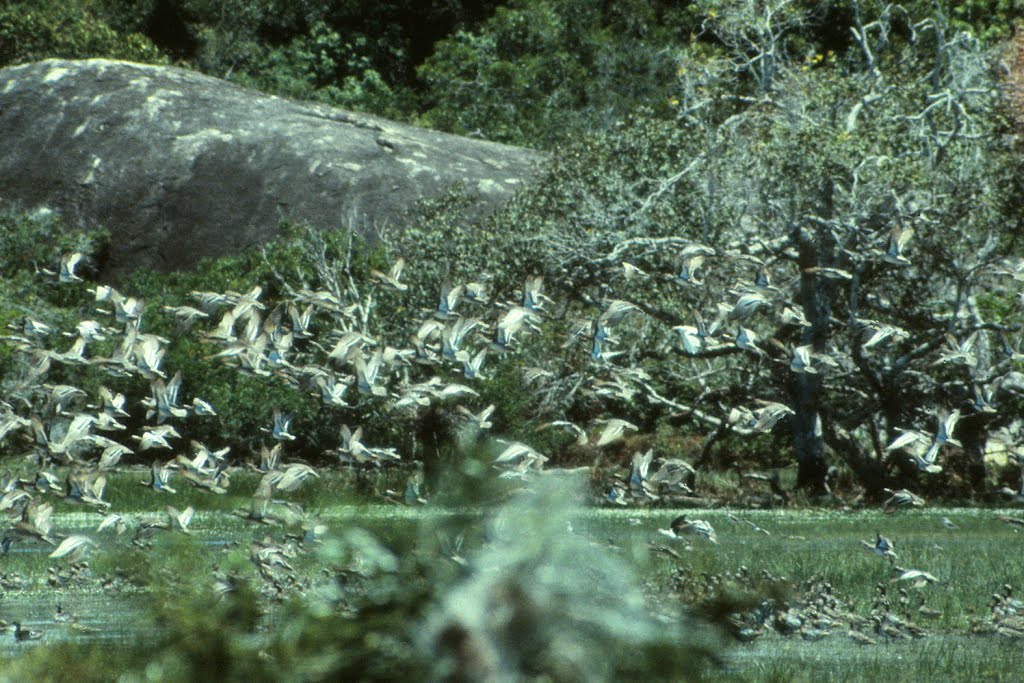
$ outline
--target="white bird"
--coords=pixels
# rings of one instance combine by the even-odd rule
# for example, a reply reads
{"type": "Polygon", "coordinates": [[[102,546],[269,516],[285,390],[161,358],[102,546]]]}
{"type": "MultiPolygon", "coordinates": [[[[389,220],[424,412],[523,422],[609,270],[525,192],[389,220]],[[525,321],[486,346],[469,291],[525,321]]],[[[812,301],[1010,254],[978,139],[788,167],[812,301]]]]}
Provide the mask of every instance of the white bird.
{"type": "Polygon", "coordinates": [[[541,424],[536,427],[534,431],[540,431],[552,428],[564,429],[574,436],[576,445],[581,446],[587,445],[589,441],[588,435],[584,429],[571,421],[561,420],[553,421],[541,424]]]}
{"type": "Polygon", "coordinates": [[[948,414],[941,410],[933,410],[938,423],[935,435],[932,439],[921,432],[914,430],[899,430],[903,433],[885,448],[885,453],[902,448],[908,453],[919,470],[932,474],[941,472],[943,467],[935,463],[943,446],[947,444],[962,447],[961,442],[951,436],[960,416],[960,410],[955,410],[948,414]]]}
{"type": "Polygon", "coordinates": [[[30,500],[23,510],[20,518],[9,531],[16,536],[39,539],[51,545],[56,545],[56,541],[52,538],[53,526],[52,516],[54,507],[49,503],[42,503],[40,497],[35,497],[30,500]]]}
{"type": "Polygon", "coordinates": [[[168,519],[167,528],[170,530],[190,534],[189,525],[194,515],[195,509],[191,506],[187,507],[184,511],[178,511],[175,507],[168,505],[165,510],[168,519]]]}
{"type": "Polygon", "coordinates": [[[126,446],[113,441],[110,445],[106,446],[102,452],[97,466],[100,471],[104,471],[112,469],[116,466],[122,456],[126,454],[131,454],[135,452],[126,446]]]}
{"type": "Polygon", "coordinates": [[[466,378],[471,379],[484,379],[481,370],[489,348],[485,346],[478,351],[476,355],[472,356],[466,351],[459,351],[456,355],[456,360],[460,361],[463,365],[463,373],[466,378]]]}
{"type": "Polygon", "coordinates": [[[902,507],[922,507],[926,504],[924,499],[906,489],[894,490],[885,487],[884,491],[891,495],[884,503],[884,512],[891,513],[902,507]]]}
{"type": "Polygon", "coordinates": [[[606,497],[607,501],[613,504],[623,506],[627,505],[627,496],[625,488],[620,484],[617,483],[612,485],[606,497]]]}
{"type": "Polygon", "coordinates": [[[84,391],[74,386],[61,384],[53,385],[45,384],[41,387],[49,391],[47,398],[47,409],[52,408],[55,413],[59,415],[66,412],[70,406],[72,402],[87,395],[84,391]]]}
{"type": "Polygon", "coordinates": [[[717,536],[712,526],[707,522],[703,520],[688,520],[685,516],[681,515],[672,520],[669,529],[659,529],[659,533],[673,538],[680,539],[687,535],[695,535],[706,539],[714,544],[718,543],[717,536]]]}
{"type": "Polygon", "coordinates": [[[145,307],[145,300],[132,297],[124,297],[114,289],[110,289],[109,299],[114,305],[115,320],[119,323],[125,324],[132,323],[140,323],[145,307]]]}
{"type": "Polygon", "coordinates": [[[150,477],[149,481],[140,482],[141,485],[153,488],[156,492],[176,493],[176,490],[169,485],[171,468],[158,461],[154,461],[151,466],[150,477]]]}
{"type": "Polygon", "coordinates": [[[32,424],[31,420],[19,416],[11,412],[5,411],[0,414],[0,443],[9,434],[22,429],[31,428],[32,424]]]}
{"type": "Polygon", "coordinates": [[[940,449],[940,444],[933,442],[923,453],[916,451],[909,451],[910,456],[918,470],[931,474],[936,474],[942,471],[943,467],[935,463],[940,449]]]}
{"type": "MultiPolygon", "coordinates": [[[[76,326],[77,335],[88,342],[97,341],[107,341],[108,330],[95,320],[81,320],[76,326]]],[[[67,333],[66,331],[65,336],[75,336],[74,333],[67,333]]]]}
{"type": "Polygon", "coordinates": [[[271,432],[272,437],[278,441],[294,441],[297,437],[289,432],[293,418],[291,414],[284,414],[275,409],[273,418],[274,422],[271,432]]]}
{"type": "Polygon", "coordinates": [[[495,404],[490,404],[478,413],[475,413],[465,407],[460,405],[455,408],[458,412],[468,419],[469,423],[473,425],[480,430],[486,430],[493,426],[490,420],[491,416],[496,408],[495,404]]]}
{"type": "Polygon", "coordinates": [[[979,332],[975,331],[961,342],[948,332],[945,336],[945,350],[931,365],[964,365],[973,368],[977,366],[978,360],[975,350],[979,332]]]}
{"type": "Polygon", "coordinates": [[[237,338],[234,328],[236,320],[234,313],[229,309],[222,316],[216,328],[212,331],[205,334],[206,339],[225,342],[235,342],[237,338]]]}
{"type": "Polygon", "coordinates": [[[489,293],[489,285],[485,282],[469,282],[464,284],[464,295],[467,301],[479,303],[486,303],[489,293]]]}
{"type": "Polygon", "coordinates": [[[127,528],[127,523],[123,516],[117,513],[108,513],[96,528],[97,533],[113,528],[117,535],[123,535],[127,528]]]}
{"type": "Polygon", "coordinates": [[[801,327],[811,327],[811,323],[807,319],[802,310],[785,306],[780,315],[781,322],[786,325],[795,325],[801,327]]]}
{"type": "MultiPolygon", "coordinates": [[[[455,360],[457,354],[461,349],[462,344],[467,335],[479,326],[480,322],[476,319],[463,317],[439,329],[442,346],[442,355],[451,360],[455,360]]],[[[433,324],[429,327],[422,325],[416,336],[427,343],[436,329],[433,324]]]]}
{"type": "Polygon", "coordinates": [[[758,337],[755,332],[739,324],[735,339],[735,345],[739,348],[744,350],[751,351],[758,355],[763,355],[764,352],[757,346],[758,337]]]}
{"type": "Polygon", "coordinates": [[[290,465],[283,470],[277,470],[267,473],[264,477],[272,491],[275,490],[287,492],[297,490],[302,484],[305,481],[311,477],[319,478],[320,476],[312,467],[303,463],[295,463],[290,465]]]}
{"type": "Polygon", "coordinates": [[[194,415],[199,416],[216,416],[217,413],[212,405],[208,402],[198,397],[193,397],[192,402],[192,410],[194,415]]]}
{"type": "Polygon", "coordinates": [[[185,418],[189,412],[179,404],[179,395],[181,384],[181,375],[179,371],[166,385],[163,380],[158,378],[151,383],[151,398],[142,402],[148,409],[146,415],[147,420],[155,417],[158,425],[163,423],[170,418],[185,418]]]}
{"type": "Polygon", "coordinates": [[[166,374],[159,369],[166,350],[158,337],[148,335],[144,337],[140,335],[141,340],[134,349],[137,371],[146,379],[166,378],[166,374]]]}
{"type": "Polygon", "coordinates": [[[91,438],[89,433],[96,418],[88,414],[80,413],[75,415],[69,423],[55,421],[51,423],[49,437],[43,430],[41,421],[33,416],[31,420],[37,443],[45,446],[50,454],[62,456],[69,460],[73,460],[73,452],[79,444],[86,443],[92,448],[91,438]],[[58,440],[58,431],[61,427],[67,427],[58,440]]]}
{"type": "Polygon", "coordinates": [[[636,305],[630,302],[622,300],[611,300],[607,302],[606,307],[597,320],[598,328],[606,330],[619,324],[628,316],[634,313],[641,312],[641,309],[636,305]]]}
{"type": "Polygon", "coordinates": [[[910,337],[909,332],[901,328],[890,325],[883,325],[876,327],[867,325],[863,328],[871,334],[862,345],[862,350],[869,351],[884,343],[892,341],[901,341],[910,337]]]}
{"type": "Polygon", "coordinates": [[[690,355],[697,355],[701,350],[703,343],[698,328],[691,326],[680,325],[672,328],[672,331],[677,333],[685,351],[690,355]]]}
{"type": "Polygon", "coordinates": [[[941,446],[948,444],[962,448],[963,444],[952,436],[960,417],[960,410],[958,409],[947,414],[943,411],[937,411],[936,415],[938,422],[938,427],[935,438],[935,442],[941,446]]]}
{"type": "Polygon", "coordinates": [[[78,281],[83,281],[75,272],[76,267],[83,260],[83,254],[79,252],[71,252],[63,255],[61,259],[59,277],[59,282],[66,283],[78,281]]]}
{"type": "Polygon", "coordinates": [[[889,581],[891,582],[912,581],[915,588],[919,588],[932,583],[938,583],[939,579],[932,574],[923,570],[911,569],[893,566],[894,571],[900,573],[889,581]]]}
{"type": "MultiPolygon", "coordinates": [[[[32,318],[27,317],[24,319],[23,330],[25,334],[35,336],[46,336],[50,334],[54,331],[51,326],[32,318]]],[[[16,329],[14,325],[9,326],[16,329]]],[[[1005,339],[1005,334],[1003,338],[1005,339]]]]}
{"type": "Polygon", "coordinates": [[[803,272],[818,275],[826,279],[839,282],[851,282],[854,276],[849,271],[833,267],[818,266],[804,269],[803,272]]]}
{"type": "Polygon", "coordinates": [[[740,296],[726,316],[728,320],[746,321],[755,314],[758,309],[763,307],[767,308],[772,306],[765,296],[757,292],[749,292],[740,296]]]}
{"type": "Polygon", "coordinates": [[[383,364],[383,348],[378,348],[368,359],[364,359],[361,352],[356,349],[352,351],[353,363],[356,374],[356,385],[360,393],[376,396],[387,396],[387,389],[377,383],[380,371],[383,364]]]}
{"type": "Polygon", "coordinates": [[[341,335],[336,342],[332,349],[328,354],[328,359],[340,362],[345,362],[353,357],[353,349],[359,350],[372,341],[370,338],[355,330],[351,330],[341,335]]]}
{"type": "Polygon", "coordinates": [[[904,228],[897,225],[890,230],[886,250],[883,255],[883,260],[891,264],[901,266],[906,266],[910,265],[910,261],[903,254],[907,244],[914,234],[914,230],[909,227],[904,228]]]}
{"type": "Polygon", "coordinates": [[[528,324],[527,319],[530,314],[530,310],[520,306],[512,306],[502,315],[497,324],[495,330],[495,347],[501,351],[506,351],[511,349],[515,336],[522,328],[528,324]]]}
{"type": "Polygon", "coordinates": [[[134,435],[130,438],[139,442],[138,452],[140,452],[154,448],[161,448],[169,450],[174,449],[167,440],[169,438],[180,438],[180,434],[170,425],[162,425],[155,427],[149,427],[145,429],[141,435],[134,435]]]}
{"type": "Polygon", "coordinates": [[[337,407],[349,407],[349,405],[344,399],[344,395],[350,384],[340,380],[332,375],[327,376],[317,377],[315,381],[321,392],[321,399],[325,404],[337,407]]]}
{"type": "Polygon", "coordinates": [[[361,464],[389,460],[400,460],[400,456],[394,448],[371,448],[362,443],[362,427],[357,428],[353,433],[344,423],[339,430],[342,443],[337,450],[340,459],[344,462],[354,461],[361,464]]]}
{"type": "Polygon", "coordinates": [[[107,480],[104,474],[73,474],[69,472],[65,480],[65,489],[63,497],[66,502],[82,503],[102,508],[110,508],[110,503],[102,499],[107,480]]]}
{"type": "Polygon", "coordinates": [[[292,323],[292,334],[297,339],[308,339],[312,337],[310,327],[312,324],[315,307],[313,303],[308,304],[302,311],[293,303],[289,302],[287,306],[287,311],[292,323]]]}
{"type": "Polygon", "coordinates": [[[531,276],[526,279],[523,290],[523,300],[522,307],[531,313],[539,313],[546,302],[554,303],[552,299],[541,292],[544,276],[531,276]]]}
{"type": "Polygon", "coordinates": [[[605,425],[598,438],[595,445],[599,447],[611,444],[623,439],[627,430],[634,432],[639,430],[638,426],[625,420],[617,418],[598,421],[598,423],[604,422],[605,425]]]}
{"type": "Polygon", "coordinates": [[[405,266],[405,258],[399,257],[386,274],[376,270],[371,270],[370,275],[382,284],[384,284],[398,291],[407,291],[408,285],[399,281],[405,266]]]}
{"type": "Polygon", "coordinates": [[[751,520],[740,518],[729,512],[728,516],[731,521],[747,525],[756,533],[760,533],[766,535],[771,535],[769,531],[761,527],[751,520]]]}
{"type": "Polygon", "coordinates": [[[703,284],[703,280],[698,279],[697,272],[703,265],[704,255],[700,254],[694,254],[682,259],[678,276],[680,282],[687,285],[699,285],[703,284]]]}
{"type": "Polygon", "coordinates": [[[254,314],[257,311],[265,309],[265,305],[258,300],[262,294],[263,289],[261,285],[256,285],[248,292],[244,294],[240,294],[233,292],[228,292],[229,300],[233,301],[234,305],[231,311],[235,320],[238,321],[251,318],[259,320],[254,314]]]}
{"type": "Polygon", "coordinates": [[[796,414],[794,410],[785,404],[774,402],[762,401],[763,405],[752,413],[756,421],[753,425],[753,429],[757,432],[767,432],[774,428],[779,421],[787,416],[796,414]]]}
{"type": "Polygon", "coordinates": [[[100,409],[115,418],[120,418],[129,417],[129,415],[124,409],[126,399],[124,395],[120,393],[114,393],[105,386],[99,388],[100,409]]]}
{"type": "Polygon", "coordinates": [[[75,563],[80,562],[92,548],[96,547],[96,543],[91,539],[82,535],[71,535],[66,538],[47,556],[52,559],[58,559],[66,557],[70,562],[75,563]]]}
{"type": "Polygon", "coordinates": [[[161,310],[174,316],[177,322],[175,332],[175,334],[181,334],[189,331],[198,320],[209,318],[209,313],[190,306],[179,306],[163,305],[161,310]]]}
{"type": "Polygon", "coordinates": [[[790,366],[790,368],[794,373],[818,374],[818,372],[812,365],[812,359],[813,345],[808,344],[796,347],[793,350],[790,366]]]}
{"type": "Polygon", "coordinates": [[[453,286],[450,280],[446,278],[442,284],[438,305],[436,311],[441,317],[446,317],[455,313],[455,309],[461,298],[465,289],[464,285],[459,285],[453,286]]]}
{"type": "Polygon", "coordinates": [[[198,302],[204,311],[211,313],[217,309],[225,306],[232,305],[232,298],[224,294],[218,292],[193,290],[188,293],[190,297],[198,302]]]}
{"type": "Polygon", "coordinates": [[[644,453],[636,452],[633,457],[631,471],[629,479],[629,490],[632,496],[640,501],[657,501],[660,497],[654,493],[653,486],[648,479],[648,472],[654,456],[653,448],[644,453]]]}
{"type": "Polygon", "coordinates": [[[493,465],[505,468],[512,468],[515,472],[523,473],[531,468],[540,470],[548,458],[529,446],[519,442],[512,442],[493,461],[493,465]]]}
{"type": "Polygon", "coordinates": [[[49,354],[52,359],[67,365],[87,365],[91,361],[85,357],[85,353],[87,340],[83,337],[79,335],[75,340],[70,348],[63,353],[50,351],[49,354]]]}
{"type": "Polygon", "coordinates": [[[873,544],[867,541],[860,541],[861,544],[879,556],[888,558],[891,561],[898,557],[893,549],[893,543],[888,539],[876,532],[876,542],[873,544]]]}
{"type": "Polygon", "coordinates": [[[639,279],[645,279],[649,277],[647,273],[638,267],[631,263],[623,261],[621,265],[623,269],[623,273],[624,277],[627,281],[631,281],[639,279]]]}
{"type": "Polygon", "coordinates": [[[898,437],[891,442],[885,449],[886,453],[899,449],[911,446],[918,446],[927,445],[930,441],[929,437],[920,431],[914,430],[897,429],[902,433],[898,437]]]}
{"type": "Polygon", "coordinates": [[[648,481],[656,491],[666,491],[671,494],[688,494],[692,493],[691,485],[695,483],[696,471],[687,461],[676,458],[662,459],[659,469],[648,477],[648,481]]]}

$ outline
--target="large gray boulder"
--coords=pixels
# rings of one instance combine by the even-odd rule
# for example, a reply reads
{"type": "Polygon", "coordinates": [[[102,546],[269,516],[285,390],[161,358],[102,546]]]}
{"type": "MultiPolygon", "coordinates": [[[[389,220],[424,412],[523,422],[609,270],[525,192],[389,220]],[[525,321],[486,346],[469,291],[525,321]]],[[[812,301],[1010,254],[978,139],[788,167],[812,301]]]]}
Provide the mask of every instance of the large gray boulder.
{"type": "Polygon", "coordinates": [[[417,202],[459,184],[473,197],[475,210],[482,215],[494,210],[529,179],[540,155],[528,150],[426,130],[321,105],[291,101],[244,89],[225,81],[182,69],[105,60],[51,60],[0,69],[0,198],[31,207],[43,205],[60,211],[69,225],[79,227],[105,226],[113,232],[112,249],[100,275],[108,280],[134,268],[179,269],[190,267],[199,257],[220,255],[274,237],[281,219],[306,222],[326,230],[352,226],[368,236],[399,225],[417,202]]]}

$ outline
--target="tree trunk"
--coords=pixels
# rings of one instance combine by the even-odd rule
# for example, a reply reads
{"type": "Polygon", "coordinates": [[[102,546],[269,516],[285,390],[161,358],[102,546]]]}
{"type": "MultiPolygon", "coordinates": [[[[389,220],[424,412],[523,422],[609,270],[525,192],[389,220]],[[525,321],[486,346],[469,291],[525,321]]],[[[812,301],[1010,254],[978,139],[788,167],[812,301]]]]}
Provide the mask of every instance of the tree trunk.
{"type": "Polygon", "coordinates": [[[822,495],[827,493],[826,483],[828,471],[828,466],[824,452],[824,442],[821,430],[818,408],[821,381],[817,375],[801,374],[797,378],[793,423],[794,448],[798,463],[797,488],[802,489],[813,495],[822,495]]]}
{"type": "MultiPolygon", "coordinates": [[[[815,353],[825,353],[829,338],[832,309],[831,295],[832,283],[811,270],[819,266],[831,266],[833,261],[834,239],[827,228],[819,224],[812,234],[801,226],[794,229],[798,250],[798,263],[801,271],[800,300],[804,313],[811,326],[804,333],[803,344],[812,344],[815,353]]],[[[820,414],[822,381],[820,374],[797,373],[793,394],[793,405],[795,412],[793,423],[794,449],[798,464],[797,487],[814,495],[827,494],[828,465],[825,458],[824,445],[820,414]]],[[[832,185],[826,178],[822,187],[823,207],[822,215],[828,217],[832,212],[832,185]]]]}
{"type": "Polygon", "coordinates": [[[960,420],[956,433],[963,446],[967,463],[965,474],[967,482],[973,491],[975,495],[984,494],[988,488],[984,456],[987,431],[985,428],[986,416],[982,414],[974,414],[960,420]]]}

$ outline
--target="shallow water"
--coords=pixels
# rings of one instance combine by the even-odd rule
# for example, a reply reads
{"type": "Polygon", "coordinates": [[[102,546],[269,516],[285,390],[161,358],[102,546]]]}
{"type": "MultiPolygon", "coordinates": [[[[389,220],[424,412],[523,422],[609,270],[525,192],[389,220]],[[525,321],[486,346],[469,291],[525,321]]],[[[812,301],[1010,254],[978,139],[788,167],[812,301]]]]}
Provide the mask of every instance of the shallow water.
{"type": "Polygon", "coordinates": [[[0,632],[0,656],[16,655],[30,648],[62,641],[107,642],[134,642],[148,634],[142,618],[144,612],[139,601],[141,596],[120,596],[97,592],[68,592],[54,591],[48,594],[34,593],[22,593],[9,591],[4,594],[0,610],[9,627],[0,632]],[[40,639],[19,642],[14,639],[13,621],[20,621],[23,628],[41,633],[40,639]],[[57,614],[58,604],[62,607],[62,615],[57,614]]]}

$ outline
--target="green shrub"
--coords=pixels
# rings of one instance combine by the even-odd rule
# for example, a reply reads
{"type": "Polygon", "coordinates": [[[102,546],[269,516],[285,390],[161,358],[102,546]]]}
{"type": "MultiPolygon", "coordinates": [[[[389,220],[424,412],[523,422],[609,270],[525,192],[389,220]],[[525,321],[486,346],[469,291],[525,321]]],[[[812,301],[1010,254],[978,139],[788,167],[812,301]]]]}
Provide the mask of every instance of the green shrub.
{"type": "Polygon", "coordinates": [[[166,59],[155,45],[146,37],[138,33],[121,33],[113,29],[93,13],[88,2],[81,0],[70,0],[66,2],[53,2],[49,0],[18,0],[0,9],[0,67],[18,63],[54,58],[76,59],[93,58],[119,59],[148,63],[167,63],[166,59]]]}
{"type": "Polygon", "coordinates": [[[602,129],[640,104],[668,103],[674,65],[668,45],[679,38],[676,31],[689,15],[654,2],[635,2],[627,8],[604,9],[587,2],[542,0],[501,7],[478,31],[458,31],[437,44],[434,54],[417,71],[426,85],[431,108],[422,116],[425,124],[461,134],[476,132],[502,142],[546,147],[591,127],[602,129]],[[644,14],[650,14],[651,23],[646,23],[644,14]]]}

